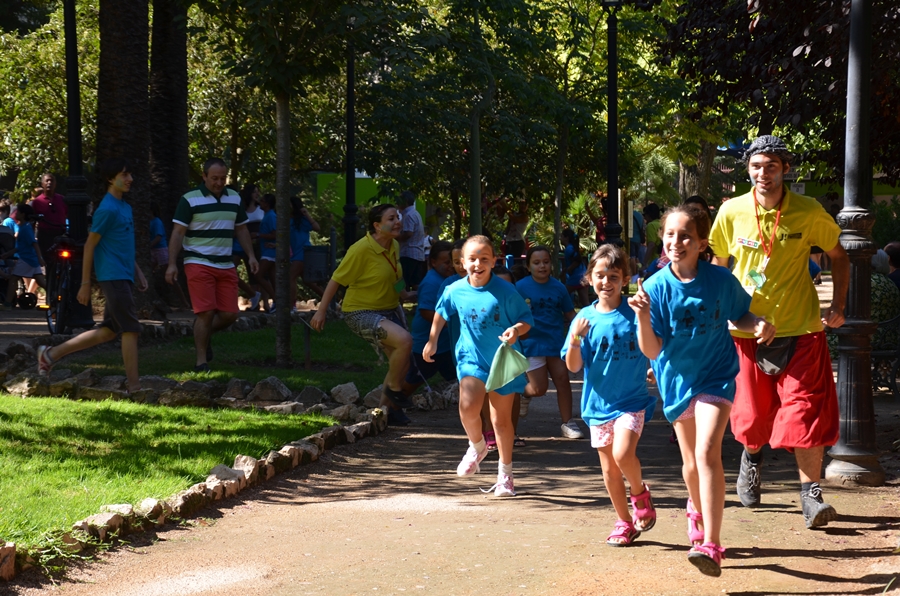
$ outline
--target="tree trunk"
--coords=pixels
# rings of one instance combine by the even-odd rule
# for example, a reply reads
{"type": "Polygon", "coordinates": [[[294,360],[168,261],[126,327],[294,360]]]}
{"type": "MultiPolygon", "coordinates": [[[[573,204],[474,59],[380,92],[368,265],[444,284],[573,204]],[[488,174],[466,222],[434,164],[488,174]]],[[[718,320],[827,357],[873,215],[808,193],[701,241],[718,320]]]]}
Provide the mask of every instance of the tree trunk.
{"type": "Polygon", "coordinates": [[[292,361],[291,348],[291,310],[293,306],[290,302],[290,277],[289,273],[290,263],[290,223],[291,215],[290,192],[290,109],[288,93],[276,93],[276,212],[278,213],[276,235],[276,273],[275,298],[277,307],[276,312],[276,365],[280,367],[289,367],[292,361]]]}
{"type": "Polygon", "coordinates": [[[153,196],[160,207],[162,221],[170,222],[180,196],[188,190],[189,181],[188,174],[189,149],[187,113],[188,109],[186,7],[178,0],[153,0],[153,17],[151,44],[149,100],[150,120],[150,171],[153,196]]]}
{"type": "Polygon", "coordinates": [[[691,196],[699,195],[708,201],[710,197],[710,187],[712,175],[712,169],[716,152],[716,147],[715,143],[703,141],[696,165],[687,165],[683,162],[679,161],[679,194],[683,200],[691,196]]]}
{"type": "MultiPolygon", "coordinates": [[[[98,164],[111,157],[127,158],[134,182],[126,198],[133,208],[135,232],[136,259],[146,275],[151,272],[149,246],[150,201],[154,198],[149,166],[149,79],[148,72],[149,50],[149,0],[101,0],[99,11],[100,46],[97,109],[96,160],[98,164]]],[[[148,309],[157,297],[152,285],[146,293],[136,293],[135,298],[139,312],[148,309]]]]}
{"type": "Polygon", "coordinates": [[[470,235],[482,234],[482,195],[480,165],[480,117],[491,105],[496,87],[495,79],[492,74],[484,52],[479,12],[479,8],[476,4],[473,21],[473,35],[478,45],[484,67],[487,71],[488,81],[487,89],[481,99],[474,105],[470,114],[470,208],[469,231],[470,235]]]}
{"type": "Polygon", "coordinates": [[[565,176],[565,167],[567,160],[569,129],[568,124],[563,124],[558,145],[557,174],[556,186],[554,196],[554,241],[551,250],[552,270],[555,277],[558,277],[560,273],[559,256],[559,249],[561,241],[561,233],[562,229],[561,218],[561,207],[565,176]]]}
{"type": "Polygon", "coordinates": [[[460,192],[455,187],[451,189],[451,203],[454,217],[453,228],[453,237],[454,241],[460,239],[462,233],[461,229],[462,221],[462,208],[460,202],[460,192]]]}

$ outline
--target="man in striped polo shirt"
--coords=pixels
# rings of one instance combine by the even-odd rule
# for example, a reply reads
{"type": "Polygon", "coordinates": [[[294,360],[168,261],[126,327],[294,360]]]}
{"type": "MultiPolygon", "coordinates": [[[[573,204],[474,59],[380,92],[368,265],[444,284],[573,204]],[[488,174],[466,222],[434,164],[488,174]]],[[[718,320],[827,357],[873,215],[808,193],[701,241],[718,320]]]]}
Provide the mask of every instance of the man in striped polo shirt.
{"type": "Polygon", "coordinates": [[[203,184],[181,197],[173,218],[173,230],[169,244],[169,262],[166,274],[167,283],[174,284],[178,277],[177,256],[184,247],[184,267],[193,309],[195,313],[194,334],[196,353],[196,372],[207,372],[212,358],[211,338],[212,334],[231,325],[236,319],[238,311],[238,280],[232,258],[232,242],[235,237],[248,256],[248,264],[252,273],[257,273],[258,265],[246,224],[248,219],[238,193],[225,187],[229,168],[221,158],[212,158],[203,163],[203,184]]]}

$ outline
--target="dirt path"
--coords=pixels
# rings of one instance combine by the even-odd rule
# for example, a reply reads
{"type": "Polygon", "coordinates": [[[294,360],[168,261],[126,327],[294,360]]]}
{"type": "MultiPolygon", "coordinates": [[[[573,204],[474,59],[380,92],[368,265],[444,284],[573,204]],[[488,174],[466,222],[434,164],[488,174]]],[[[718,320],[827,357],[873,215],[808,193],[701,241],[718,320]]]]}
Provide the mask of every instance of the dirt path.
{"type": "MultiPolygon", "coordinates": [[[[680,479],[680,458],[664,419],[649,423],[638,451],[659,512],[659,523],[631,548],[611,548],[604,543],[615,519],[604,492],[597,457],[588,442],[559,439],[553,394],[533,401],[531,414],[519,427],[529,444],[515,453],[517,498],[502,500],[481,494],[495,478],[496,455],[488,457],[477,477],[457,478],[453,471],[466,446],[455,411],[415,414],[415,425],[331,451],[319,463],[302,468],[204,512],[194,527],[180,527],[133,539],[132,545],[101,556],[99,561],[73,571],[61,585],[40,584],[33,573],[6,587],[8,594],[31,596],[51,594],[103,596],[367,594],[733,594],[745,596],[775,594],[880,594],[900,571],[900,558],[890,554],[897,541],[900,512],[896,457],[884,459],[891,485],[875,489],[826,488],[826,495],[842,516],[825,531],[806,531],[798,506],[798,487],[791,457],[783,452],[769,454],[764,474],[764,508],[747,510],[729,493],[723,535],[729,552],[721,579],[707,578],[686,562],[685,490],[680,479]]],[[[729,487],[733,486],[740,448],[727,436],[725,459],[729,487]]],[[[890,405],[880,416],[895,416],[896,406],[890,405]]]]}

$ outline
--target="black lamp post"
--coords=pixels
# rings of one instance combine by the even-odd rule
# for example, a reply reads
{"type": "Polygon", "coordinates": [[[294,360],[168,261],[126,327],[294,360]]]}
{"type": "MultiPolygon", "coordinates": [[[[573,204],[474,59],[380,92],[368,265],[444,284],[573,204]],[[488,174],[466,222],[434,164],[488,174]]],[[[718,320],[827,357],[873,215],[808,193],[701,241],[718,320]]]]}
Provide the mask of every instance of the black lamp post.
{"type": "MultiPolygon", "coordinates": [[[[346,178],[344,214],[344,244],[345,252],[356,240],[357,227],[359,222],[358,209],[356,203],[355,148],[355,65],[354,46],[352,38],[348,36],[347,51],[347,81],[346,114],[346,178]]],[[[352,19],[348,24],[348,33],[351,37],[354,29],[352,19]]]]}
{"type": "MultiPolygon", "coordinates": [[[[65,0],[64,9],[65,48],[66,60],[65,68],[66,76],[68,164],[69,175],[66,179],[66,201],[68,206],[69,234],[77,247],[83,246],[87,238],[87,208],[91,200],[87,193],[87,181],[83,174],[80,97],[80,90],[78,74],[78,54],[76,30],[76,13],[75,0],[65,0]]],[[[74,299],[80,286],[82,270],[81,250],[76,251],[77,258],[73,259],[69,301],[70,309],[69,326],[77,328],[91,328],[94,324],[91,306],[83,306],[74,299]]]]}
{"type": "Polygon", "coordinates": [[[604,229],[607,243],[622,246],[623,242],[621,235],[623,230],[619,221],[618,202],[618,170],[617,95],[618,76],[617,61],[617,10],[623,5],[623,0],[602,0],[603,7],[607,12],[608,56],[608,78],[607,101],[608,125],[607,173],[608,181],[607,202],[605,207],[607,222],[604,229]]]}
{"type": "Polygon", "coordinates": [[[838,397],[840,409],[840,439],[827,453],[833,460],[826,468],[826,479],[836,484],[883,485],[886,475],[877,458],[871,372],[871,337],[877,325],[871,320],[871,257],[877,248],[870,235],[876,217],[869,207],[872,195],[872,169],[868,158],[870,131],[871,29],[872,15],[871,0],[852,0],[847,95],[844,205],[836,218],[842,230],[840,240],[850,257],[850,280],[845,325],[835,330],[839,338],[838,397]]]}

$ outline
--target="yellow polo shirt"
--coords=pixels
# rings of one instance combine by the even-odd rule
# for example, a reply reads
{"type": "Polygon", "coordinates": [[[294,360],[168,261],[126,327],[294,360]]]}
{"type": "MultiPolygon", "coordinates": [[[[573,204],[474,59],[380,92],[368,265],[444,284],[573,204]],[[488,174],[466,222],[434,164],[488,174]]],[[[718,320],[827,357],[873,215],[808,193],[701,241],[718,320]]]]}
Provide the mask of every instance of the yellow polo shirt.
{"type": "MultiPolygon", "coordinates": [[[[777,337],[802,335],[822,330],[819,300],[808,269],[810,247],[818,246],[827,252],[836,246],[841,230],[832,218],[814,198],[796,194],[785,188],[785,195],[780,206],[781,214],[770,259],[764,273],[767,279],[761,288],[753,290],[750,311],[759,316],[763,316],[776,327],[777,337]]],[[[767,210],[757,204],[752,192],[723,203],[712,227],[709,242],[716,257],[735,256],[734,275],[747,290],[752,289],[753,282],[748,276],[749,272],[759,269],[766,255],[760,237],[760,227],[765,240],[769,244],[775,224],[778,208],[767,210]]],[[[749,333],[731,331],[736,337],[754,337],[749,333]]]]}
{"type": "Polygon", "coordinates": [[[342,306],[343,312],[351,312],[361,310],[391,310],[399,305],[399,294],[395,289],[395,285],[402,277],[402,268],[399,261],[399,243],[394,239],[389,250],[385,249],[372,238],[370,233],[350,247],[337,269],[332,276],[333,280],[347,289],[342,306]]]}

